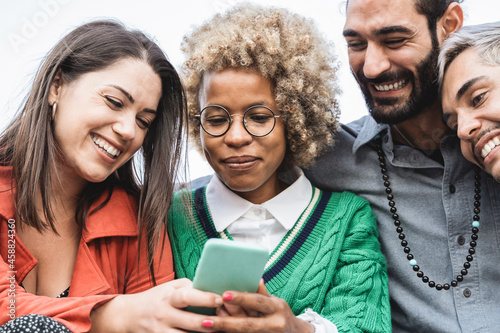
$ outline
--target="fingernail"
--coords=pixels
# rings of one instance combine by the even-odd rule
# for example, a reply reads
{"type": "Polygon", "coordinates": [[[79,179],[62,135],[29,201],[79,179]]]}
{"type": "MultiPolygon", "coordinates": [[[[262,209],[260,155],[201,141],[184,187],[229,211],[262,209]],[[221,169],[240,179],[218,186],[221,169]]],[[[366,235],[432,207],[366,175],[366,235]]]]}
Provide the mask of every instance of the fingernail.
{"type": "Polygon", "coordinates": [[[209,319],[204,319],[206,320],[203,320],[202,326],[205,328],[213,328],[214,323],[213,320],[209,319]]]}
{"type": "Polygon", "coordinates": [[[226,301],[232,301],[233,299],[233,294],[228,292],[224,292],[226,293],[223,293],[223,300],[226,301]]]}

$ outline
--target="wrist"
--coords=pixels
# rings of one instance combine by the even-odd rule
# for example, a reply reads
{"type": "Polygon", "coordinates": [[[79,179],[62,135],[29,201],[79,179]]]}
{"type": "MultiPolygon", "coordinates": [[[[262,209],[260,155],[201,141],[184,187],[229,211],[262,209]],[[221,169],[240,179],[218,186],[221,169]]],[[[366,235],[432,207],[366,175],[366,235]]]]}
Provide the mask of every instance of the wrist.
{"type": "Polygon", "coordinates": [[[93,309],[91,313],[91,328],[89,333],[96,332],[119,333],[128,333],[126,321],[131,317],[127,314],[123,315],[125,310],[126,310],[124,306],[127,302],[125,300],[125,295],[119,295],[112,299],[93,309]]]}
{"type": "Polygon", "coordinates": [[[298,332],[315,333],[316,330],[314,325],[310,322],[296,317],[296,320],[297,324],[296,324],[294,332],[298,332]]]}

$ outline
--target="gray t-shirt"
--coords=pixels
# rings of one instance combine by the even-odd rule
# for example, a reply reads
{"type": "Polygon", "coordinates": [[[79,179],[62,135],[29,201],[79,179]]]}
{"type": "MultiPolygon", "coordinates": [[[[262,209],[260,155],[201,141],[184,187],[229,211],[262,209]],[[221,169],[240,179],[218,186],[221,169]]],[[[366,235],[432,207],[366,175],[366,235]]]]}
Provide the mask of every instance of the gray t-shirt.
{"type": "Polygon", "coordinates": [[[333,191],[350,191],[368,200],[377,216],[382,250],[387,258],[393,326],[393,332],[482,332],[499,332],[500,304],[500,208],[496,197],[500,198],[500,185],[490,176],[482,172],[480,224],[476,252],[468,273],[458,287],[439,291],[422,282],[411,267],[398,237],[386,195],[374,139],[377,134],[381,135],[392,191],[401,223],[412,253],[421,269],[431,280],[441,284],[448,283],[461,273],[470,246],[474,200],[474,166],[462,157],[458,139],[453,135],[445,137],[440,144],[445,166],[409,146],[394,145],[388,125],[377,124],[370,116],[366,116],[343,127],[337,136],[337,144],[328,152],[319,158],[315,166],[305,172],[312,183],[322,189],[333,191]]]}

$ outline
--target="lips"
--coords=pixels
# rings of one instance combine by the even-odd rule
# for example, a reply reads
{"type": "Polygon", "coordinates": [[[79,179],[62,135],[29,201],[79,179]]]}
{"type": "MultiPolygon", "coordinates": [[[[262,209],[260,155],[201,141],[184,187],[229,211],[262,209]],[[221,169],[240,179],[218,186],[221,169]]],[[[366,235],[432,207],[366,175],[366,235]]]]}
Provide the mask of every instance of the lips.
{"type": "Polygon", "coordinates": [[[485,144],[481,150],[481,156],[483,159],[487,157],[492,150],[496,147],[500,145],[500,141],[499,137],[494,137],[494,138],[490,140],[485,144]]]}
{"type": "Polygon", "coordinates": [[[260,159],[254,156],[233,156],[222,160],[223,163],[229,167],[233,169],[244,169],[251,168],[254,164],[260,160],[260,159]]]}
{"type": "Polygon", "coordinates": [[[104,153],[111,158],[115,159],[120,155],[122,151],[111,143],[100,136],[96,134],[91,134],[91,136],[92,140],[97,147],[104,153]]]}

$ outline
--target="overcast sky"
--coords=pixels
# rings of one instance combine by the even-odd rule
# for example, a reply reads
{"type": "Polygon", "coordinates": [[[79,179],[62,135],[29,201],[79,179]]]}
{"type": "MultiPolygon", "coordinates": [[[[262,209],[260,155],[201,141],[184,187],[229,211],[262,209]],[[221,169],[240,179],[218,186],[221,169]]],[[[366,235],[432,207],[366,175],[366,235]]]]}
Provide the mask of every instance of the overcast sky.
{"type": "MultiPolygon", "coordinates": [[[[181,1],[153,0],[130,1],[126,0],[22,0],[20,1],[2,1],[0,11],[0,130],[4,128],[17,110],[26,93],[35,71],[43,58],[50,49],[61,37],[80,24],[96,18],[112,18],[120,20],[129,27],[141,29],[156,40],[166,53],[173,65],[179,68],[183,58],[179,48],[182,37],[190,31],[192,27],[216,14],[241,1],[235,0],[187,0],[181,1]]],[[[287,7],[293,11],[315,20],[324,36],[336,44],[336,53],[341,64],[340,83],[344,94],[340,97],[341,108],[341,121],[346,123],[367,113],[363,98],[348,69],[345,42],[342,36],[342,27],[345,21],[343,0],[252,0],[257,3],[287,7]]],[[[465,25],[499,20],[500,2],[493,0],[465,0],[462,5],[466,14],[465,25]]],[[[192,179],[211,172],[196,152],[191,152],[189,156],[191,167],[190,172],[192,179]]]]}

